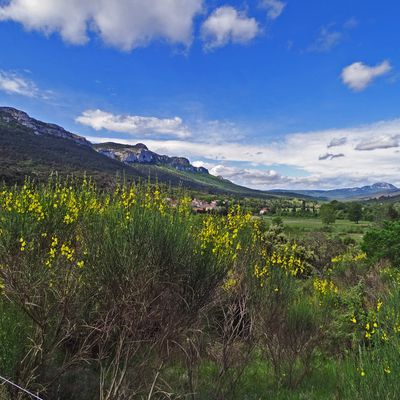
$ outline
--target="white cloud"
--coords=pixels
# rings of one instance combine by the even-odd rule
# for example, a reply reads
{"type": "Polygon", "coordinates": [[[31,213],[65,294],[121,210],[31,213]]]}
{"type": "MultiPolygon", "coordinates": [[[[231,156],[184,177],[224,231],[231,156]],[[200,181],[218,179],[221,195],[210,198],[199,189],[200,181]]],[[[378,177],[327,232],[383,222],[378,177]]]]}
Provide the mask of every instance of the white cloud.
{"type": "Polygon", "coordinates": [[[206,49],[211,49],[224,46],[231,42],[234,43],[244,44],[249,42],[255,38],[260,31],[257,21],[253,18],[249,18],[244,12],[238,12],[235,8],[228,6],[223,6],[214,11],[203,24],[201,30],[206,49]]]}
{"type": "Polygon", "coordinates": [[[279,0],[262,0],[261,3],[262,7],[266,9],[268,18],[272,19],[276,19],[277,18],[281,15],[285,8],[287,4],[279,0]]]}
{"type": "Polygon", "coordinates": [[[15,94],[28,97],[40,97],[40,92],[38,88],[34,82],[30,80],[11,72],[0,70],[0,90],[9,94],[15,94]]]}
{"type": "Polygon", "coordinates": [[[379,64],[373,67],[367,65],[361,62],[356,62],[344,68],[341,74],[342,82],[350,88],[356,91],[361,91],[367,88],[371,84],[373,80],[379,77],[388,73],[392,68],[391,64],[386,60],[379,64]]]}
{"type": "MultiPolygon", "coordinates": [[[[356,149],[357,145],[377,137],[389,136],[394,137],[399,135],[400,129],[400,118],[357,127],[309,132],[292,133],[286,136],[279,141],[266,143],[259,142],[255,144],[247,143],[243,140],[234,142],[210,142],[209,138],[202,139],[196,135],[192,140],[148,140],[144,137],[130,141],[130,143],[144,142],[150,149],[159,153],[178,156],[185,156],[192,160],[201,160],[213,165],[208,168],[218,174],[218,170],[213,170],[213,166],[222,165],[243,170],[253,169],[256,171],[265,169],[277,172],[281,179],[277,179],[274,174],[264,172],[259,180],[244,173],[236,174],[226,173],[225,177],[235,182],[260,189],[279,188],[322,188],[347,187],[384,181],[400,186],[400,170],[399,155],[394,148],[384,148],[380,147],[370,151],[360,151],[356,149]],[[326,153],[327,145],[338,138],[347,138],[346,143],[341,144],[340,153],[345,156],[333,158],[325,162],[318,160],[319,156],[326,153]]],[[[105,137],[101,138],[91,137],[92,141],[111,141],[115,139],[105,137]]],[[[126,142],[126,140],[118,140],[118,142],[126,142]]]]}
{"type": "Polygon", "coordinates": [[[202,0],[73,0],[10,0],[8,4],[0,7],[0,20],[11,20],[23,24],[26,29],[40,31],[46,34],[59,33],[65,42],[76,44],[85,44],[89,39],[89,32],[99,35],[106,44],[126,51],[146,45],[152,40],[164,39],[171,43],[189,45],[192,40],[193,20],[196,15],[202,11],[202,0]]]}
{"type": "Polygon", "coordinates": [[[135,135],[139,135],[154,136],[163,135],[181,138],[186,138],[191,135],[188,129],[183,123],[182,119],[178,117],[165,119],[150,117],[130,115],[117,115],[97,109],[98,110],[86,110],[81,115],[76,118],[76,122],[90,127],[96,130],[100,130],[104,129],[114,132],[125,133],[135,135]]]}

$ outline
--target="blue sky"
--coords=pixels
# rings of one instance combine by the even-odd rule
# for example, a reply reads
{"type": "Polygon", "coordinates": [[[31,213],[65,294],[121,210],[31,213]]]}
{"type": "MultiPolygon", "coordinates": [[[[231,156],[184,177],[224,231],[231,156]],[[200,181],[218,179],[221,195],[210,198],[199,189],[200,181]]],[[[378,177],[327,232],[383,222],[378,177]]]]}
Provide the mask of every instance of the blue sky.
{"type": "Polygon", "coordinates": [[[400,185],[400,113],[399,109],[400,63],[398,16],[400,12],[400,3],[394,0],[385,1],[384,5],[369,1],[271,0],[234,1],[200,0],[42,0],[2,0],[0,7],[0,103],[23,109],[36,118],[57,123],[94,141],[112,140],[129,143],[145,142],[153,151],[189,157],[193,162],[207,166],[213,173],[254,188],[327,188],[387,181],[400,185]]]}

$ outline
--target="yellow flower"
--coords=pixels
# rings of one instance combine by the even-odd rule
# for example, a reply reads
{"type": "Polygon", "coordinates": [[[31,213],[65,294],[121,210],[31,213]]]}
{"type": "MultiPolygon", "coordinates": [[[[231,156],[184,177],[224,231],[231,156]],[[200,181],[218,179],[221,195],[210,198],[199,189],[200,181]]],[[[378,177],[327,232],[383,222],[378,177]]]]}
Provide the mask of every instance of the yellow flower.
{"type": "Polygon", "coordinates": [[[20,243],[20,250],[21,252],[25,251],[26,244],[27,244],[25,240],[22,238],[21,237],[19,241],[20,243]]]}
{"type": "Polygon", "coordinates": [[[68,244],[64,243],[63,243],[60,250],[62,255],[69,261],[73,261],[73,257],[75,250],[71,248],[68,244]]]}
{"type": "Polygon", "coordinates": [[[391,372],[390,368],[387,366],[385,368],[384,366],[384,371],[386,374],[390,374],[391,372]]]}
{"type": "Polygon", "coordinates": [[[388,334],[387,336],[386,332],[383,332],[381,336],[381,339],[386,342],[389,341],[388,334]]]}
{"type": "Polygon", "coordinates": [[[357,321],[354,315],[351,319],[351,322],[355,324],[357,323],[357,321]]]}

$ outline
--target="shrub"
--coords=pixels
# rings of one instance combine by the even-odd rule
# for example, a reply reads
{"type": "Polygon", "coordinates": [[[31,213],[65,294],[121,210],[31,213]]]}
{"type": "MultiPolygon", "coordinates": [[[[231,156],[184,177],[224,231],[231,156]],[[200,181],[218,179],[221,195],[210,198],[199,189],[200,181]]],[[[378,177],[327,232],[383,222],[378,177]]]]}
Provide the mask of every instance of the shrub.
{"type": "Polygon", "coordinates": [[[386,222],[382,228],[378,228],[368,231],[364,237],[362,245],[363,250],[365,251],[373,263],[382,259],[388,259],[395,267],[400,267],[400,222],[386,222]]]}

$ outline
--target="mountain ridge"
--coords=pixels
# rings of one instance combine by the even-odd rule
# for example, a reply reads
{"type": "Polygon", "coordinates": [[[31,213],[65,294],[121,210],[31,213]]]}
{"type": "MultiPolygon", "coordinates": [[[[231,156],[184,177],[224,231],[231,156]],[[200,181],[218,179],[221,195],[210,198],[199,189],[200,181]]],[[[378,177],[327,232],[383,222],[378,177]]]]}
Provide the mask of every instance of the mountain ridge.
{"type": "Polygon", "coordinates": [[[135,145],[129,145],[110,142],[93,144],[93,148],[100,153],[110,158],[118,160],[128,165],[139,163],[140,164],[153,164],[166,165],[181,171],[196,173],[209,174],[209,171],[203,167],[196,167],[191,164],[187,158],[183,157],[171,157],[164,155],[160,155],[148,149],[146,145],[142,143],[138,143],[135,145]]]}
{"type": "MultiPolygon", "coordinates": [[[[366,200],[386,195],[400,194],[400,189],[390,183],[384,182],[379,182],[372,184],[359,187],[342,188],[326,190],[290,190],[290,192],[305,195],[324,200],[366,200]]],[[[278,189],[270,191],[274,193],[283,193],[288,192],[285,190],[278,189]]]]}
{"type": "MultiPolygon", "coordinates": [[[[199,169],[193,170],[189,160],[183,157],[175,157],[161,156],[149,151],[146,146],[141,144],[135,148],[145,150],[153,157],[157,155],[156,160],[144,163],[135,162],[129,163],[124,163],[117,158],[109,157],[97,151],[94,145],[83,137],[67,131],[58,125],[46,123],[32,118],[25,112],[9,107],[0,107],[0,181],[8,184],[23,183],[27,176],[39,180],[47,180],[51,172],[56,172],[61,176],[71,176],[80,177],[86,175],[90,176],[102,187],[108,186],[117,179],[123,179],[127,181],[147,181],[163,183],[175,187],[183,187],[187,189],[210,194],[220,194],[246,197],[271,198],[276,196],[264,192],[243,187],[226,180],[222,180],[208,173],[207,169],[199,169]],[[167,161],[163,164],[157,162],[161,160],[167,161]]],[[[127,145],[113,144],[114,147],[131,147],[127,145]]]]}

